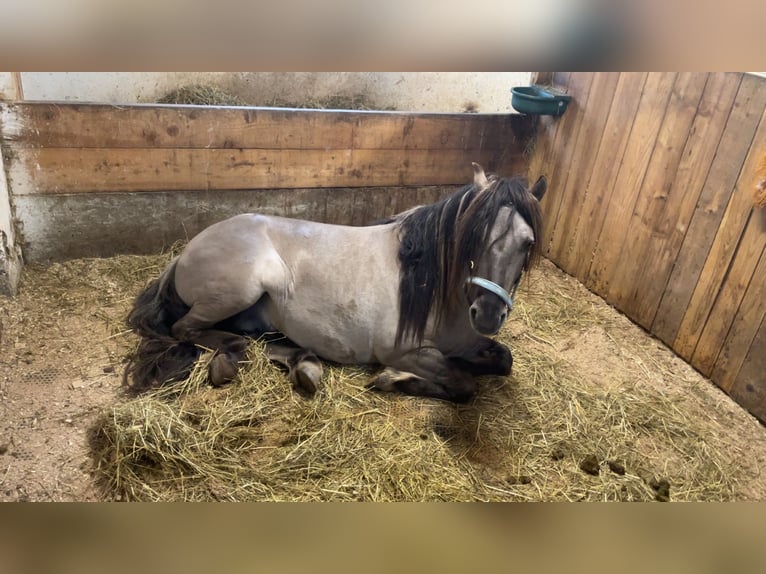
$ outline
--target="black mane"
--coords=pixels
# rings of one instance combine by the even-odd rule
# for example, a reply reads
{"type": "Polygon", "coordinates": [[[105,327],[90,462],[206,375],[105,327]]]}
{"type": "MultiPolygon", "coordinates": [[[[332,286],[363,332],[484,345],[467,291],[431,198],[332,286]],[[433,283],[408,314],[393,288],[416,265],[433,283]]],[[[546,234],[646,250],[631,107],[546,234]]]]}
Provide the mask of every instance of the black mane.
{"type": "MultiPolygon", "coordinates": [[[[479,194],[473,184],[467,185],[452,195],[433,204],[413,209],[394,217],[400,227],[400,245],[398,256],[400,264],[399,315],[396,338],[397,346],[409,338],[422,343],[429,315],[434,309],[438,321],[447,307],[463,291],[462,287],[469,270],[471,261],[478,259],[486,244],[487,237],[501,207],[512,205],[533,230],[536,240],[541,237],[542,221],[539,204],[529,192],[526,177],[492,178],[489,188],[479,194]]],[[[529,262],[535,261],[539,255],[539,241],[536,241],[529,262]]]]}

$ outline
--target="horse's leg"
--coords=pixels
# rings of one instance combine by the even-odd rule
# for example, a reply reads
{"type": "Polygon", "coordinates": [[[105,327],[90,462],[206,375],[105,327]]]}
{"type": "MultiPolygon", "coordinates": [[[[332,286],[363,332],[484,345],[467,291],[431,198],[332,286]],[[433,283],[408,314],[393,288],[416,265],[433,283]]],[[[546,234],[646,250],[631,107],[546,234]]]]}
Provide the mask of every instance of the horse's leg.
{"type": "Polygon", "coordinates": [[[505,376],[511,373],[513,358],[510,350],[506,346],[486,337],[481,337],[476,344],[459,355],[449,357],[454,364],[460,368],[474,375],[500,375],[505,376]]]}
{"type": "Polygon", "coordinates": [[[233,379],[237,374],[239,367],[239,362],[243,359],[247,346],[247,341],[244,337],[228,332],[209,328],[219,320],[221,314],[225,315],[226,311],[216,313],[212,306],[195,304],[186,315],[177,321],[172,327],[172,334],[178,340],[191,343],[214,350],[216,354],[213,358],[209,367],[209,380],[215,386],[219,386],[233,379]]]}
{"type": "Polygon", "coordinates": [[[427,396],[460,403],[468,402],[476,392],[476,383],[471,376],[457,367],[436,348],[428,347],[416,349],[389,363],[387,368],[377,375],[370,386],[383,391],[398,391],[415,396],[427,396]]]}
{"type": "Polygon", "coordinates": [[[322,366],[317,356],[310,350],[292,345],[273,342],[267,342],[266,347],[267,356],[270,360],[280,363],[288,369],[288,378],[296,389],[301,389],[310,395],[314,395],[323,372],[322,366]]]}
{"type": "Polygon", "coordinates": [[[198,345],[214,350],[215,354],[210,363],[208,371],[210,383],[215,386],[220,386],[234,379],[239,369],[239,364],[244,358],[248,343],[246,338],[229,332],[208,329],[201,331],[194,342],[198,345]]]}

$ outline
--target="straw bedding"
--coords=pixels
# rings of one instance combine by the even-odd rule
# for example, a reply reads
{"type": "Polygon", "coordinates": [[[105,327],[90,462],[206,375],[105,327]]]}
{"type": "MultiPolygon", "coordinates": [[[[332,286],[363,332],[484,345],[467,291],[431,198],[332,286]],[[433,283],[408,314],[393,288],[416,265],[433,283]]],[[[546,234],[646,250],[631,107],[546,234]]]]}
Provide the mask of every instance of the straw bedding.
{"type": "Polygon", "coordinates": [[[107,497],[134,500],[448,501],[725,500],[735,499],[742,452],[717,438],[719,423],[698,403],[682,401],[672,388],[693,387],[701,378],[671,353],[545,260],[520,289],[516,308],[499,338],[513,349],[515,362],[511,377],[483,377],[476,400],[463,406],[365,389],[372,369],[326,365],[322,388],[313,399],[295,394],[281,370],[266,360],[259,343],[253,341],[238,380],[218,390],[204,384],[207,357],[203,357],[188,380],[135,398],[127,398],[104,412],[91,430],[90,443],[99,481],[107,497]]]}

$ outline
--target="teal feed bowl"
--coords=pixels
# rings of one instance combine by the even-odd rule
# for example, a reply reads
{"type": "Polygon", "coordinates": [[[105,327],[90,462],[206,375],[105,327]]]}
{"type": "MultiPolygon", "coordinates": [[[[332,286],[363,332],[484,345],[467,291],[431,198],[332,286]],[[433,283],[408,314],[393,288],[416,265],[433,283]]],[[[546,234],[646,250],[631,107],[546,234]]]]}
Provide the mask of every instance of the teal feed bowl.
{"type": "Polygon", "coordinates": [[[555,94],[537,86],[528,86],[524,87],[516,87],[512,88],[512,104],[515,110],[523,114],[546,115],[560,116],[564,113],[571,98],[571,96],[560,94],[555,94]]]}

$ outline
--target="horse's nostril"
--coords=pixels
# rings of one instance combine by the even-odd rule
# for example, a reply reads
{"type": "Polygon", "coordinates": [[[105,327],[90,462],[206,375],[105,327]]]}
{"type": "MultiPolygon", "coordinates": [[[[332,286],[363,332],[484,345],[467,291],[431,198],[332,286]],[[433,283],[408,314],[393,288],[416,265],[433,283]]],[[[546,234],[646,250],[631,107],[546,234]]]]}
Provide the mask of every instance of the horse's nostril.
{"type": "Polygon", "coordinates": [[[471,307],[470,310],[470,315],[471,319],[475,321],[477,317],[478,312],[476,308],[475,307],[471,307]]]}
{"type": "Polygon", "coordinates": [[[507,312],[503,312],[502,314],[501,312],[500,319],[501,323],[505,321],[507,317],[507,312]]]}

